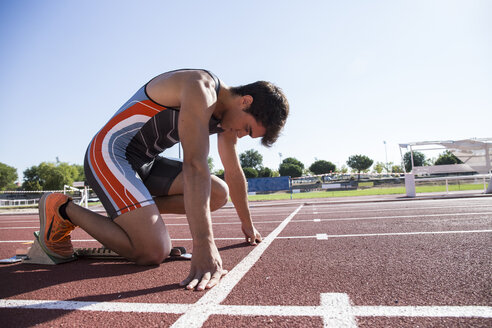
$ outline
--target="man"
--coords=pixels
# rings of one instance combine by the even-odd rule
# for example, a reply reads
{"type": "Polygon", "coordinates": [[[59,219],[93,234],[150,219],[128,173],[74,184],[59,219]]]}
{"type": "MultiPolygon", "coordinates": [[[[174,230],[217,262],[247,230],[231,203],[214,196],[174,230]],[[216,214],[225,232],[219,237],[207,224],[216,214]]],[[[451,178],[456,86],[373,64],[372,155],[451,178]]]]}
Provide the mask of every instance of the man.
{"type": "Polygon", "coordinates": [[[237,139],[247,135],[253,138],[262,137],[262,142],[266,147],[275,142],[288,117],[289,105],[281,90],[269,82],[261,81],[238,87],[227,87],[211,72],[204,70],[178,70],[161,74],[142,87],[109,121],[94,137],[87,150],[84,166],[87,181],[98,196],[105,208],[109,218],[90,211],[73,203],[69,197],[59,194],[45,194],[40,201],[40,244],[49,255],[61,259],[69,259],[74,255],[69,233],[78,225],[108,248],[140,265],[160,264],[170,253],[172,247],[168,232],[160,213],[186,213],[193,240],[193,254],[189,276],[180,283],[187,288],[201,290],[215,286],[227,271],[222,268],[222,261],[214,241],[210,212],[222,208],[230,196],[242,223],[241,228],[247,241],[254,245],[261,240],[261,235],[254,227],[248,206],[246,180],[239,163],[236,148],[237,139]],[[210,174],[207,163],[210,134],[218,134],[218,150],[225,172],[226,183],[210,174]],[[183,162],[171,160],[157,155],[179,141],[182,145],[184,155],[183,162]]]}

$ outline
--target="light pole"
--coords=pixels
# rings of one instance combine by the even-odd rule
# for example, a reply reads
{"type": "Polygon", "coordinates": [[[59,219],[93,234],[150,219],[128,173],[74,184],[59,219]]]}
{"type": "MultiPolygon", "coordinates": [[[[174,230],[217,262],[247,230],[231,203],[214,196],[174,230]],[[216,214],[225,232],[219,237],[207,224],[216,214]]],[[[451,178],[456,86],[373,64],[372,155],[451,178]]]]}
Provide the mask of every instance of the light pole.
{"type": "Polygon", "coordinates": [[[387,155],[387,148],[386,144],[387,145],[386,141],[383,141],[385,148],[385,167],[388,174],[389,172],[388,164],[387,155]]]}

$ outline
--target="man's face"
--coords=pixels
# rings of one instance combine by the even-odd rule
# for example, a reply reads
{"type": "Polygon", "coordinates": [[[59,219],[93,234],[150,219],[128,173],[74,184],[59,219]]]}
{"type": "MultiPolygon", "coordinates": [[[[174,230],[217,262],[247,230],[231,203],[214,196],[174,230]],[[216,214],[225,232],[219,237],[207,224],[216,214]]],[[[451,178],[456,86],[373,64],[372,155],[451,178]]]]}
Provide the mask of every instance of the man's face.
{"type": "Polygon", "coordinates": [[[227,132],[233,133],[237,138],[241,138],[248,135],[253,138],[263,137],[266,133],[266,129],[250,114],[244,111],[251,105],[252,99],[249,95],[238,98],[235,104],[237,106],[236,110],[230,111],[228,115],[224,117],[221,123],[221,127],[227,132]]]}
{"type": "Polygon", "coordinates": [[[255,119],[250,113],[243,112],[238,115],[235,115],[234,118],[229,117],[221,122],[221,128],[226,132],[234,134],[237,138],[241,138],[248,135],[253,138],[263,137],[267,130],[259,123],[255,119]]]}
{"type": "Polygon", "coordinates": [[[236,126],[234,131],[238,139],[248,135],[252,138],[256,138],[261,137],[266,133],[266,129],[258,122],[255,119],[251,114],[244,112],[243,118],[236,126]]]}

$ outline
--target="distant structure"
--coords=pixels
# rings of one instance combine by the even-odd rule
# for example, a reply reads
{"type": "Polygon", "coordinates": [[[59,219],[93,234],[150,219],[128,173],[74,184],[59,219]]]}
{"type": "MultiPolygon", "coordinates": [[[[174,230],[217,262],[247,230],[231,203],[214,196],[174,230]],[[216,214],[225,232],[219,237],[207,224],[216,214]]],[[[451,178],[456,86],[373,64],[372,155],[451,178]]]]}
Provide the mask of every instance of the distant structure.
{"type": "MultiPolygon", "coordinates": [[[[402,149],[406,149],[410,151],[412,168],[411,172],[405,172],[413,175],[408,178],[413,179],[415,174],[432,174],[455,173],[465,173],[476,172],[480,174],[490,174],[492,170],[492,138],[476,138],[472,139],[439,141],[428,141],[407,143],[399,145],[400,149],[400,153],[403,159],[402,149]],[[440,165],[428,166],[414,166],[413,155],[413,151],[420,150],[423,148],[426,150],[447,149],[463,162],[463,164],[440,165]],[[440,148],[426,148],[429,146],[436,146],[440,148]]],[[[486,191],[487,194],[492,193],[492,176],[486,191]]],[[[407,192],[408,195],[408,187],[407,192]]]]}

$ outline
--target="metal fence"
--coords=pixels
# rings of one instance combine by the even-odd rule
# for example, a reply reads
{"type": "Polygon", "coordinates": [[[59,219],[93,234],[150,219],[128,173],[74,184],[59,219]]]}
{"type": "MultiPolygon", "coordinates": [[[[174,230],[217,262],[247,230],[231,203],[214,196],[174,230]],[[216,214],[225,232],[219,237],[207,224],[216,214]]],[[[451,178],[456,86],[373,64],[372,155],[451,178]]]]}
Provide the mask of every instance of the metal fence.
{"type": "Polygon", "coordinates": [[[11,207],[30,206],[34,206],[38,204],[40,198],[36,198],[34,199],[0,199],[0,208],[3,207],[11,207]]]}
{"type": "Polygon", "coordinates": [[[78,204],[87,208],[88,206],[89,188],[85,186],[79,189],[69,186],[64,186],[64,190],[40,191],[0,191],[0,208],[13,207],[26,207],[28,206],[33,207],[38,205],[40,200],[43,193],[52,192],[62,193],[68,195],[73,198],[74,202],[78,204]]]}

